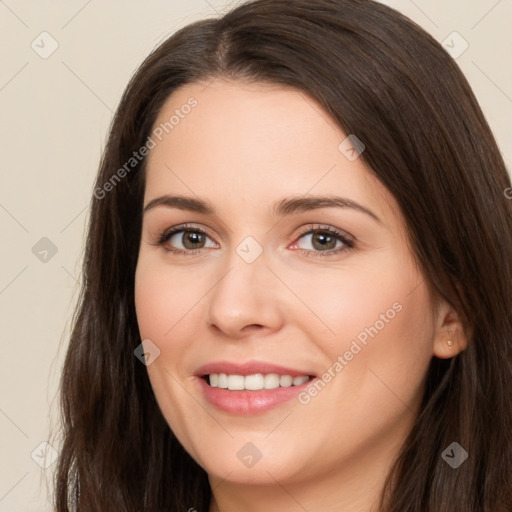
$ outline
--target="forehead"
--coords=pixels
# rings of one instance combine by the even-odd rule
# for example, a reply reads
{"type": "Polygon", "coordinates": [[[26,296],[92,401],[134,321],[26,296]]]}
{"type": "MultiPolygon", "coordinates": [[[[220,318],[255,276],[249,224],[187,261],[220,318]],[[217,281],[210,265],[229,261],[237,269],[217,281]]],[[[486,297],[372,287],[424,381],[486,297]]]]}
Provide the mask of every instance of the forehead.
{"type": "Polygon", "coordinates": [[[370,172],[362,160],[347,152],[351,142],[334,121],[311,97],[295,89],[263,83],[248,84],[217,79],[211,82],[189,84],[178,89],[166,101],[153,127],[152,137],[155,143],[147,159],[146,199],[164,193],[176,193],[201,196],[216,201],[234,201],[243,209],[288,195],[323,194],[329,193],[349,196],[353,201],[371,203],[374,209],[384,218],[384,208],[393,204],[393,200],[387,191],[370,172]]]}

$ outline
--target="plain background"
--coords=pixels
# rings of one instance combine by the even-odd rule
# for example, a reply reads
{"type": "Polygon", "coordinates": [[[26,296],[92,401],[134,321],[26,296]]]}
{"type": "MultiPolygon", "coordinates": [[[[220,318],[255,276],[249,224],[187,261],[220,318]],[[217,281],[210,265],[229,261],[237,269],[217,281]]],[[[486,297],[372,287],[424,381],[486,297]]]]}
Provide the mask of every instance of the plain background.
{"type": "MultiPolygon", "coordinates": [[[[3,335],[0,408],[0,511],[41,512],[53,510],[46,497],[54,464],[43,470],[40,466],[50,427],[58,422],[57,386],[69,334],[71,318],[78,294],[86,222],[93,183],[111,119],[129,78],[146,55],[163,39],[181,27],[197,19],[216,16],[235,3],[218,0],[156,0],[135,2],[84,0],[52,1],[0,0],[1,67],[0,74],[1,141],[0,224],[2,232],[2,258],[0,268],[0,310],[3,335]],[[57,43],[59,47],[51,55],[47,55],[57,43]]],[[[444,41],[459,52],[468,44],[468,49],[456,59],[471,84],[497,139],[509,169],[512,156],[512,66],[512,0],[390,0],[385,3],[400,10],[422,26],[440,42],[444,41]]],[[[47,463],[51,461],[52,448],[46,447],[47,463]]]]}

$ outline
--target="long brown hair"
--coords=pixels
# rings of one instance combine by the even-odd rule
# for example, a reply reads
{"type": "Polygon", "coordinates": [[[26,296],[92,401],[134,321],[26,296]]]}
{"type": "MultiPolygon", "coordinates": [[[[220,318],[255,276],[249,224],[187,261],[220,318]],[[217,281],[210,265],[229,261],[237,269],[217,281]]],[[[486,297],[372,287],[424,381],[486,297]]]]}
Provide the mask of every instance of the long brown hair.
{"type": "Polygon", "coordinates": [[[145,144],[162,105],[176,88],[188,83],[219,77],[291,86],[312,96],[347,134],[355,134],[367,147],[361,157],[398,202],[406,221],[411,247],[431,290],[451,303],[461,316],[469,341],[468,348],[451,360],[432,359],[420,413],[390,473],[382,497],[382,512],[492,512],[512,510],[512,203],[503,192],[512,185],[495,140],[466,79],[444,49],[421,28],[396,11],[370,0],[257,0],[243,4],[223,17],[196,22],[176,32],[147,57],[128,85],[115,115],[93,194],[83,268],[83,283],[62,376],[61,397],[63,441],[55,479],[56,510],[150,512],[195,510],[207,512],[211,495],[206,472],[193,460],[176,439],[159,410],[145,368],[133,354],[140,341],[134,303],[134,278],[141,233],[145,159],[136,162],[119,180],[119,169],[145,144]],[[455,470],[440,455],[453,442],[458,442],[470,456],[455,470]]]}

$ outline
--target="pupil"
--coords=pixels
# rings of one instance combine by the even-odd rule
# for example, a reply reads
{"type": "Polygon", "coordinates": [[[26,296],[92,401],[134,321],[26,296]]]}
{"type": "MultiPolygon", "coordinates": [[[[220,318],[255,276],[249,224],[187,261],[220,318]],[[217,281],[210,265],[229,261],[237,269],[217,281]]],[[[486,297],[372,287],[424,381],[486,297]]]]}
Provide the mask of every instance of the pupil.
{"type": "Polygon", "coordinates": [[[203,235],[201,233],[193,232],[186,232],[184,235],[184,246],[189,249],[193,249],[198,248],[194,246],[202,242],[203,235]]]}
{"type": "MultiPolygon", "coordinates": [[[[335,247],[335,238],[329,235],[318,233],[313,236],[313,243],[315,246],[315,242],[319,243],[320,249],[331,249],[335,247]]],[[[196,232],[186,232],[184,236],[184,244],[186,248],[193,249],[198,247],[194,247],[202,242],[203,242],[203,234],[196,232]]]]}
{"type": "Polygon", "coordinates": [[[314,245],[315,241],[320,241],[320,248],[323,249],[333,249],[336,241],[334,237],[320,233],[318,233],[314,235],[313,239],[313,243],[314,245]],[[328,245],[330,241],[332,244],[328,245]],[[335,243],[333,245],[332,242],[333,242],[335,243]]]}

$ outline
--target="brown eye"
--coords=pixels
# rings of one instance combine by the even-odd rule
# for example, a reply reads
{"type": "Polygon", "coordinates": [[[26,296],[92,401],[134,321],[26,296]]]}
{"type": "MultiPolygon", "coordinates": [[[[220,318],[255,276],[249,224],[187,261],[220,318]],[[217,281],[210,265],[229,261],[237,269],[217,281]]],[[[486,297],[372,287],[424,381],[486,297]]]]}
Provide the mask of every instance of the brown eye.
{"type": "Polygon", "coordinates": [[[325,230],[312,230],[299,237],[298,241],[310,240],[300,247],[298,242],[295,244],[301,249],[322,252],[335,250],[345,247],[352,247],[352,242],[344,237],[340,234],[325,230]]]}
{"type": "Polygon", "coordinates": [[[212,241],[210,236],[204,231],[198,228],[188,228],[181,226],[173,229],[162,234],[157,243],[157,245],[162,245],[168,252],[185,253],[192,253],[207,247],[216,247],[216,244],[212,241]],[[208,245],[208,241],[210,241],[210,245],[208,245]]]}
{"type": "Polygon", "coordinates": [[[350,235],[346,235],[342,232],[330,226],[318,226],[318,225],[303,231],[298,237],[291,248],[297,249],[308,256],[314,256],[323,257],[340,254],[342,252],[347,251],[355,247],[355,241],[350,235]]]}
{"type": "Polygon", "coordinates": [[[205,234],[195,231],[182,231],[184,232],[179,232],[170,239],[176,238],[181,241],[185,249],[192,250],[196,249],[201,248],[205,241],[205,234]]]}
{"type": "Polygon", "coordinates": [[[335,249],[337,240],[334,236],[327,234],[324,232],[318,232],[313,234],[312,235],[312,244],[315,249],[320,250],[326,250],[335,249]]]}

